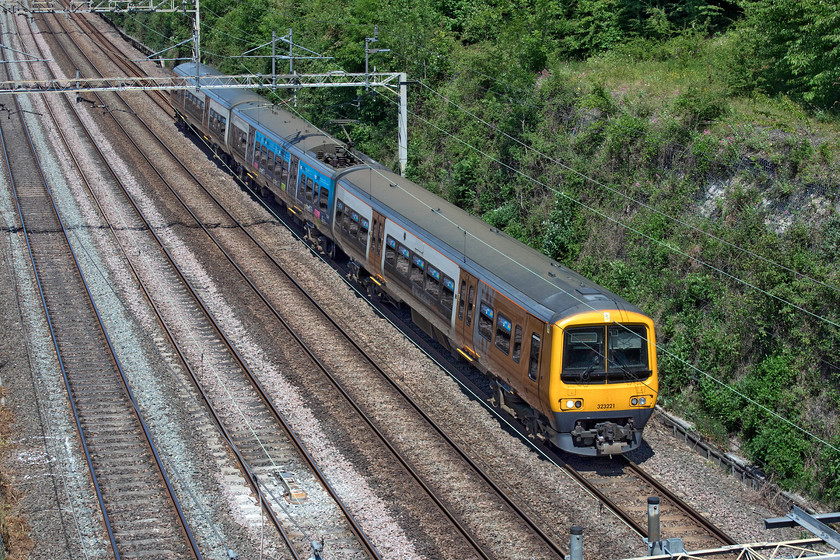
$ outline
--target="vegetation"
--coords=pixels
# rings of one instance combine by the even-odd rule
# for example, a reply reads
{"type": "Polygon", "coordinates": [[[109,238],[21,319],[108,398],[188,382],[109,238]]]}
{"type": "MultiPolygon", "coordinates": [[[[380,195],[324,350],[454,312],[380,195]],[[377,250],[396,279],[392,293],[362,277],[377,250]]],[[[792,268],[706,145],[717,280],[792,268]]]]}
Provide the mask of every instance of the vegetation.
{"type": "MultiPolygon", "coordinates": [[[[804,490],[831,503],[840,503],[840,332],[840,186],[838,180],[839,13],[828,3],[815,0],[413,0],[324,2],[320,0],[207,0],[202,3],[204,59],[230,73],[271,71],[268,59],[239,59],[238,55],[293,27],[295,42],[334,58],[294,63],[300,72],[339,68],[355,72],[364,70],[364,40],[379,26],[377,47],[391,49],[371,56],[379,70],[406,71],[412,80],[408,176],[632,301],[657,319],[663,405],[692,419],[709,436],[725,447],[740,441],[741,451],[773,473],[785,488],[804,490]]],[[[383,162],[395,164],[395,104],[388,92],[301,90],[296,110],[336,134],[333,119],[359,119],[349,130],[358,147],[383,162]]],[[[132,15],[120,19],[128,31],[159,49],[187,38],[190,24],[184,17],[132,15]]]]}

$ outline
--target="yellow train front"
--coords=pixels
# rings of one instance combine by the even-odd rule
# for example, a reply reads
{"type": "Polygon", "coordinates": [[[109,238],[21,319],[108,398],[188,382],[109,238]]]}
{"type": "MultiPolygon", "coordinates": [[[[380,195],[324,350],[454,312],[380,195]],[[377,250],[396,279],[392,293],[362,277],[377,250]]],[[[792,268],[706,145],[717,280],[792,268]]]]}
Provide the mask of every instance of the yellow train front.
{"type": "Polygon", "coordinates": [[[641,445],[642,430],[650,417],[657,398],[658,383],[656,361],[654,325],[650,318],[637,311],[617,310],[584,311],[559,320],[551,326],[553,343],[547,403],[553,420],[551,439],[556,446],[564,450],[583,455],[607,455],[625,453],[641,445]]]}

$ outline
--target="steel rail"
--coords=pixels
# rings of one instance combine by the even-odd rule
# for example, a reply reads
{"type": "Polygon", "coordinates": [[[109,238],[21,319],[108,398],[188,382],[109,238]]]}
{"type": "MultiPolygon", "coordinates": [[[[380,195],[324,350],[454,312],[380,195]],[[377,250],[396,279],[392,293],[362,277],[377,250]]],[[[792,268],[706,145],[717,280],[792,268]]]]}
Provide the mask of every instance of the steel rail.
{"type": "MultiPolygon", "coordinates": [[[[504,412],[485,405],[490,410],[503,417],[508,424],[513,427],[520,439],[538,448],[552,461],[556,463],[632,530],[644,539],[648,537],[647,527],[641,524],[628,512],[619,506],[585,476],[566,462],[558,451],[542,442],[538,442],[530,439],[524,426],[515,418],[504,412]]],[[[660,497],[672,502],[685,515],[693,520],[710,535],[725,545],[735,545],[737,542],[670,490],[622,454],[617,460],[626,462],[629,470],[660,493],[660,497]]],[[[475,394],[490,398],[484,391],[470,380],[448,366],[449,358],[439,352],[424,340],[417,340],[418,344],[437,362],[442,365],[447,365],[450,375],[457,378],[475,394]]],[[[400,318],[383,307],[370,302],[377,310],[403,330],[410,337],[410,330],[400,318]]]]}
{"type": "MultiPolygon", "coordinates": [[[[330,380],[406,470],[418,483],[457,528],[481,557],[487,559],[492,558],[481,547],[456,517],[448,510],[443,502],[413,468],[399,453],[396,448],[373,422],[352,399],[349,394],[312,350],[294,330],[241,268],[210,231],[193,212],[179,194],[170,186],[172,193],[190,214],[196,222],[215,243],[231,264],[277,319],[282,324],[310,358],[330,380]]],[[[268,254],[237,220],[231,216],[223,206],[209,191],[208,194],[214,201],[263,252],[270,258],[268,254]]],[[[257,378],[254,375],[252,380],[267,402],[271,403],[270,399],[257,378]]],[[[201,186],[200,181],[184,166],[185,171],[192,176],[197,185],[201,186]]],[[[235,352],[233,344],[228,340],[231,349],[235,352]]],[[[242,359],[243,369],[249,370],[242,359]]],[[[343,510],[345,507],[335,495],[343,510]]],[[[275,266],[280,266],[273,258],[275,266]]],[[[298,289],[303,289],[300,285],[296,284],[298,289]]],[[[375,549],[371,553],[378,555],[375,549]]],[[[220,331],[221,336],[226,336],[220,331]]],[[[164,148],[168,148],[161,142],[164,148]]]]}
{"type": "MultiPolygon", "coordinates": [[[[666,499],[672,502],[686,515],[691,518],[706,531],[725,545],[737,544],[732,538],[716,526],[659,482],[645,472],[637,465],[625,457],[621,456],[627,463],[632,472],[656,489],[666,499]]],[[[597,487],[586,480],[585,476],[578,472],[569,465],[563,461],[564,467],[570,475],[581,483],[639,535],[647,536],[647,528],[638,523],[631,515],[615,504],[597,487]]],[[[288,325],[283,318],[278,315],[278,319],[289,329],[288,325]]],[[[294,282],[301,291],[305,290],[294,282]]],[[[340,391],[344,392],[343,388],[337,385],[340,391]]],[[[325,310],[319,309],[322,313],[326,314],[325,310]]],[[[280,268],[279,263],[273,263],[280,268]]],[[[264,249],[264,253],[271,258],[264,249]]],[[[310,298],[313,303],[318,304],[310,298]]],[[[287,275],[290,279],[294,281],[291,277],[287,275]]],[[[297,339],[297,334],[293,334],[297,339]]],[[[221,206],[220,202],[216,201],[221,206]]]]}
{"type": "MultiPolygon", "coordinates": [[[[83,127],[86,134],[93,144],[98,153],[107,166],[113,178],[121,188],[137,214],[143,221],[147,229],[154,237],[156,241],[162,249],[163,253],[187,287],[207,316],[218,333],[220,328],[202,300],[198,297],[197,293],[179,267],[175,264],[175,260],[165,247],[162,241],[141,212],[136,202],[131,196],[122,182],[111,167],[88,131],[83,127]]],[[[234,453],[247,476],[248,483],[260,498],[261,506],[266,512],[273,524],[280,534],[295,559],[300,560],[300,556],[278,518],[266,499],[264,493],[257,488],[255,479],[252,472],[239,451],[235,446],[228,432],[221,423],[215,410],[210,406],[212,415],[222,429],[224,437],[232,447],[234,453]]],[[[130,261],[121,245],[120,246],[122,251],[130,265],[133,273],[142,287],[145,295],[151,302],[150,295],[130,261]]],[[[204,400],[209,404],[205,391],[199,384],[192,368],[188,364],[187,368],[194,380],[204,400]]],[[[186,363],[186,359],[179,346],[175,343],[179,356],[186,363]]],[[[168,326],[164,325],[164,329],[174,344],[174,339],[168,326]]],[[[157,315],[162,318],[158,307],[152,302],[153,307],[157,315]]],[[[230,346],[230,341],[223,337],[224,341],[230,346]]],[[[135,148],[140,152],[140,147],[135,144],[135,148]]],[[[97,205],[102,209],[97,198],[97,205]]],[[[127,131],[123,130],[124,134],[128,135],[127,131]]]]}
{"type": "MultiPolygon", "coordinates": [[[[193,379],[203,399],[207,403],[217,428],[222,434],[223,438],[230,447],[253,489],[253,473],[229,435],[209,401],[205,392],[198,382],[196,374],[184,355],[182,349],[175,339],[168,324],[154,301],[122,244],[117,237],[112,224],[108,222],[109,229],[119,248],[124,260],[129,266],[146,299],[152,307],[164,331],[178,354],[183,364],[193,379]]],[[[114,171],[87,128],[82,124],[82,130],[99,156],[102,162],[104,162],[115,181],[122,186],[120,179],[114,171]]],[[[101,215],[106,216],[105,211],[98,197],[83,172],[81,175],[86,187],[101,215]]],[[[277,527],[295,559],[301,560],[284,529],[280,526],[277,527]]],[[[59,128],[59,134],[67,150],[77,167],[81,169],[74,153],[70,150],[63,131],[59,128]]],[[[83,123],[72,104],[68,103],[68,107],[76,117],[79,123],[83,123]]],[[[261,499],[261,503],[265,501],[262,493],[257,492],[261,499]]],[[[52,115],[52,108],[47,104],[48,109],[52,115]]],[[[179,515],[181,510],[178,505],[179,515]]]]}
{"type": "MultiPolygon", "coordinates": [[[[23,212],[20,206],[17,190],[12,172],[4,134],[0,127],[0,143],[2,147],[7,170],[18,213],[28,252],[33,268],[34,276],[41,300],[50,334],[67,391],[77,430],[79,434],[81,444],[92,480],[112,549],[116,557],[119,558],[119,554],[99,484],[94,469],[76,404],[70,389],[70,383],[65,368],[62,355],[46,300],[44,291],[35,261],[31,243],[23,216],[23,212]]],[[[20,113],[20,107],[15,100],[18,115],[20,113]]],[[[29,140],[28,130],[26,134],[29,140]]]]}
{"type": "MultiPolygon", "coordinates": [[[[74,263],[77,274],[106,343],[136,417],[140,425],[179,518],[181,526],[187,537],[193,557],[200,559],[201,555],[164,468],[150,432],[144,421],[117,354],[89,288],[50,189],[34,146],[29,131],[22,118],[20,118],[33,158],[37,164],[45,192],[49,198],[57,222],[61,230],[74,263]]],[[[114,555],[119,559],[120,555],[118,547],[87,443],[78,410],[55,331],[27,229],[6,146],[5,137],[0,129],[0,138],[18,213],[42,303],[57,356],[83,449],[114,555]]],[[[18,115],[21,115],[21,107],[15,98],[18,115]]]]}
{"type": "Polygon", "coordinates": [[[702,528],[718,540],[725,546],[734,545],[739,543],[721,529],[712,523],[699,512],[666,487],[660,482],[645,471],[637,464],[625,456],[621,456],[630,471],[659,492],[660,496],[671,502],[685,515],[692,519],[702,528]]]}
{"type": "MultiPolygon", "coordinates": [[[[484,470],[480,468],[464,450],[446,434],[444,430],[428,416],[416,402],[385,372],[385,368],[356,342],[320,304],[273,257],[247,230],[239,221],[234,218],[214,195],[205,189],[207,193],[222,210],[227,214],[264,254],[310,302],[320,314],[328,320],[341,334],[383,377],[414,409],[461,457],[497,494],[538,535],[559,555],[564,556],[562,549],[525,513],[507,495],[484,470]]],[[[372,423],[356,404],[323,362],[308,348],[299,336],[277,310],[271,304],[220,245],[222,251],[263,301],[294,338],[302,344],[307,353],[342,394],[373,428],[372,423]]],[[[187,206],[188,211],[195,217],[196,221],[204,227],[199,220],[187,206]]],[[[464,534],[470,541],[475,542],[472,536],[464,534]]],[[[437,502],[438,498],[431,494],[429,495],[437,502]]],[[[407,462],[400,458],[398,459],[407,466],[407,462]]],[[[213,237],[212,233],[207,229],[208,236],[213,237]]],[[[444,509],[445,514],[455,516],[444,509]]],[[[409,466],[410,473],[415,472],[409,466]]],[[[373,429],[379,434],[378,428],[373,429]]]]}
{"type": "MultiPolygon", "coordinates": [[[[517,506],[486,472],[477,465],[468,454],[437,425],[390,377],[385,372],[383,366],[357,343],[337,322],[270,254],[247,230],[242,224],[231,215],[220,201],[205,188],[207,193],[221,210],[235,223],[263,253],[292,283],[311,303],[342,335],[389,383],[415,410],[461,457],[507,504],[520,517],[559,555],[563,556],[564,552],[528,515],[517,506]]],[[[218,241],[215,241],[225,256],[268,308],[325,374],[344,397],[392,452],[446,514],[455,522],[455,517],[414,470],[400,455],[393,445],[356,403],[326,366],[314,353],[255,285],[218,241]]],[[[173,193],[211,239],[216,239],[178,194],[173,189],[173,193]]],[[[467,534],[466,528],[462,528],[465,538],[477,546],[472,536],[467,534]]],[[[185,171],[191,175],[198,185],[203,186],[190,170],[184,167],[185,171]]]]}

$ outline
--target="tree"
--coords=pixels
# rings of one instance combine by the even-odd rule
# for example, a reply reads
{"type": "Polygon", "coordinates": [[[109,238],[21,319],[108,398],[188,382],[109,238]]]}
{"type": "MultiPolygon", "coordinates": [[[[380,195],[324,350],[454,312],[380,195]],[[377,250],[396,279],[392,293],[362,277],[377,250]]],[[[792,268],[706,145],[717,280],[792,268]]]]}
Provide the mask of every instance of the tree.
{"type": "Polygon", "coordinates": [[[751,37],[755,63],[754,69],[768,93],[783,93],[825,109],[836,110],[840,95],[838,84],[840,80],[840,14],[835,3],[822,0],[757,0],[746,5],[747,23],[747,37],[751,37]]]}

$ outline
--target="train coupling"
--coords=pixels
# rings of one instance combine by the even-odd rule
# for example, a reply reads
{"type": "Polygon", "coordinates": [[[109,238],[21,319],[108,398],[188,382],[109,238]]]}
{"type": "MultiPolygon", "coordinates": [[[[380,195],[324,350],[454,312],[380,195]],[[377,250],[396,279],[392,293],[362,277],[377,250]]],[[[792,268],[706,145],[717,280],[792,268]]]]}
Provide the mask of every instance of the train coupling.
{"type": "Polygon", "coordinates": [[[570,434],[576,442],[588,443],[596,448],[598,455],[606,455],[619,454],[627,451],[633,442],[634,428],[632,419],[628,419],[627,423],[623,425],[612,422],[601,422],[586,430],[579,421],[570,434]]]}

